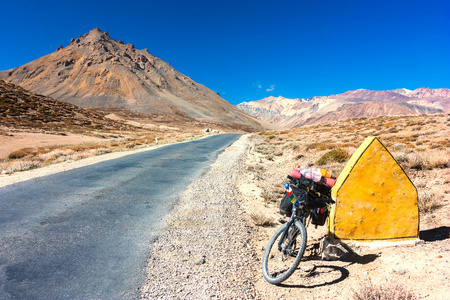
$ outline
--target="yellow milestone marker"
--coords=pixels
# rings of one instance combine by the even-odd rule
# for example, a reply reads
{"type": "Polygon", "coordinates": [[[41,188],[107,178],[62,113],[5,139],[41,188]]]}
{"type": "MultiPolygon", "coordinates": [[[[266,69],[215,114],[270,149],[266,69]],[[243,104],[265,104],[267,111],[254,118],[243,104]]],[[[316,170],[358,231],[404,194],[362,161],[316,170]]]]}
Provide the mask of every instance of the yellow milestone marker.
{"type": "Polygon", "coordinates": [[[404,171],[380,141],[375,137],[368,137],[352,156],[337,180],[335,185],[332,189],[332,196],[336,203],[331,210],[328,231],[334,238],[358,240],[384,240],[388,239],[401,240],[418,238],[419,230],[419,219],[417,190],[404,171]]]}

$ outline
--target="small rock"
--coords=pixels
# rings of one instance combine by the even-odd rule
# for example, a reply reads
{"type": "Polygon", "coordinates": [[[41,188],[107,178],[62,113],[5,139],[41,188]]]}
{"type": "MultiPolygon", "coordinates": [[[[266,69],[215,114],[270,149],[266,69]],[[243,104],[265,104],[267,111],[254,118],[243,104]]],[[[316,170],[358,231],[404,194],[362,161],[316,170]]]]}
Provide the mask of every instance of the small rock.
{"type": "Polygon", "coordinates": [[[201,259],[195,264],[199,265],[204,264],[206,261],[206,256],[203,256],[202,259],[201,259]]]}
{"type": "Polygon", "coordinates": [[[397,273],[401,275],[407,274],[406,273],[406,271],[404,270],[398,270],[397,273]]]}

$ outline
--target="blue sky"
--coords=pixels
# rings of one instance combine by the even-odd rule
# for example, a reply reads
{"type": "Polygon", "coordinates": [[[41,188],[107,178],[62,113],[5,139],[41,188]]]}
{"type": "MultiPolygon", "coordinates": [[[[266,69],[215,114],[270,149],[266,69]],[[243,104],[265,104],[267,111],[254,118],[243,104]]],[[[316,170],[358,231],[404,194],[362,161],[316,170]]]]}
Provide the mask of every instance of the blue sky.
{"type": "Polygon", "coordinates": [[[232,104],[275,96],[298,98],[330,95],[361,88],[376,90],[403,88],[413,89],[421,87],[450,88],[450,0],[409,1],[329,0],[292,1],[282,0],[216,0],[78,1],[1,1],[0,5],[0,70],[8,70],[55,51],[60,44],[67,46],[72,38],[86,33],[95,27],[108,32],[112,38],[134,44],[137,49],[148,48],[151,53],[169,63],[177,70],[215,91],[232,104]]]}

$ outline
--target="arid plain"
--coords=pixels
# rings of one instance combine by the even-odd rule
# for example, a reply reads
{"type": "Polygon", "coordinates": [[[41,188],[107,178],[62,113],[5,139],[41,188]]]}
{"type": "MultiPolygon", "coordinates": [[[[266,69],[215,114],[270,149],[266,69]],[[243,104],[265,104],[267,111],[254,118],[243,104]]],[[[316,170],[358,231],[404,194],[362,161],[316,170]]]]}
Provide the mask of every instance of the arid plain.
{"type": "MultiPolygon", "coordinates": [[[[246,212],[244,218],[252,229],[252,248],[254,261],[248,264],[253,269],[254,293],[246,296],[261,299],[287,299],[308,297],[314,299],[333,299],[338,292],[345,298],[354,298],[369,290],[380,290],[394,297],[398,293],[425,299],[446,299],[448,290],[450,247],[448,214],[450,209],[449,131],[450,119],[448,115],[434,115],[372,118],[355,119],[282,131],[267,131],[249,135],[246,163],[238,183],[239,195],[235,199],[246,212]],[[376,246],[352,245],[355,255],[344,261],[322,261],[314,250],[318,245],[318,239],[326,233],[324,226],[316,229],[311,224],[308,228],[309,237],[307,251],[299,269],[283,286],[274,286],[267,283],[262,277],[260,266],[263,250],[268,240],[279,224],[278,202],[283,192],[282,185],[290,169],[298,164],[317,165],[322,156],[329,158],[322,159],[323,167],[331,170],[335,176],[339,174],[349,157],[367,136],[378,136],[401,165],[418,189],[420,213],[420,241],[406,245],[380,245],[376,246]],[[345,156],[325,155],[337,149],[342,149],[345,156]]],[[[155,146],[155,139],[142,139],[149,134],[143,132],[141,137],[124,136],[110,139],[96,136],[71,134],[27,133],[4,129],[1,137],[3,145],[8,145],[13,152],[23,148],[40,149],[50,148],[56,153],[74,147],[85,148],[86,156],[99,155],[89,159],[100,159],[109,152],[124,153],[135,150],[141,151],[155,146]],[[124,139],[124,145],[133,144],[120,150],[115,145],[118,139],[124,139]],[[100,152],[90,151],[98,148],[105,149],[100,152]]],[[[168,136],[159,143],[172,143],[212,134],[198,129],[195,134],[174,130],[159,132],[168,136]]],[[[18,170],[14,174],[41,172],[46,165],[62,163],[69,167],[76,167],[77,163],[69,162],[75,158],[61,154],[58,158],[48,161],[36,169],[22,172],[18,170]]],[[[36,159],[31,153],[20,158],[3,159],[3,165],[36,159]]],[[[15,175],[3,174],[0,178],[4,179],[15,175]]]]}

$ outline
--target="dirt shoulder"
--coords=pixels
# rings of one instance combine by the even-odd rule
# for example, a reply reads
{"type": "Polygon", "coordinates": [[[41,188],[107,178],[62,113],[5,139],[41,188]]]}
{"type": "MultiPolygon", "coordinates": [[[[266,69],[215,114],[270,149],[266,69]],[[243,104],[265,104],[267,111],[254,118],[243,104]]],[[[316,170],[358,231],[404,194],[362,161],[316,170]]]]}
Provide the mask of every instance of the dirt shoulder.
{"type": "Polygon", "coordinates": [[[42,133],[24,132],[15,132],[10,135],[0,135],[0,158],[5,158],[14,151],[27,147],[40,147],[62,145],[70,145],[88,143],[93,143],[100,144],[109,141],[102,138],[86,135],[67,134],[63,135],[42,133]]]}
{"type": "Polygon", "coordinates": [[[240,196],[237,186],[242,173],[248,140],[248,136],[243,136],[220,155],[208,172],[189,186],[186,191],[180,191],[180,200],[166,221],[166,227],[153,246],[147,270],[148,278],[147,284],[142,290],[142,299],[248,299],[259,298],[254,289],[255,272],[258,268],[258,264],[252,244],[254,229],[248,225],[245,213],[240,205],[240,196]]]}

